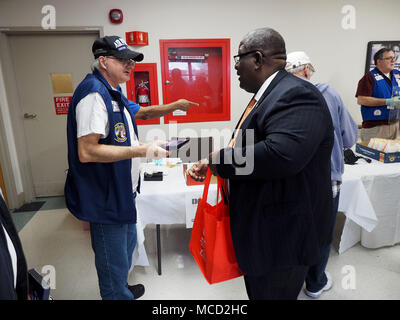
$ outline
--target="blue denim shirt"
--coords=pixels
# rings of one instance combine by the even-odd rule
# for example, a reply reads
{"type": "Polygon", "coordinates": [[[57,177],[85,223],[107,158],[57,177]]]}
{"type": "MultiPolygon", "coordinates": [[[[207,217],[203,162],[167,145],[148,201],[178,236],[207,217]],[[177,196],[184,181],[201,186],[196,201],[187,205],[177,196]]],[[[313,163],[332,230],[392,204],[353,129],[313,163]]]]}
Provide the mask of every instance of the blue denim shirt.
{"type": "MultiPolygon", "coordinates": [[[[315,85],[323,95],[327,103],[331,115],[334,128],[334,143],[331,156],[331,181],[342,181],[342,175],[344,171],[344,157],[343,148],[350,148],[357,142],[358,134],[358,127],[354,120],[344,105],[340,96],[337,91],[327,84],[323,83],[316,83],[315,85]]],[[[310,82],[306,78],[301,78],[304,80],[310,82]]]]}

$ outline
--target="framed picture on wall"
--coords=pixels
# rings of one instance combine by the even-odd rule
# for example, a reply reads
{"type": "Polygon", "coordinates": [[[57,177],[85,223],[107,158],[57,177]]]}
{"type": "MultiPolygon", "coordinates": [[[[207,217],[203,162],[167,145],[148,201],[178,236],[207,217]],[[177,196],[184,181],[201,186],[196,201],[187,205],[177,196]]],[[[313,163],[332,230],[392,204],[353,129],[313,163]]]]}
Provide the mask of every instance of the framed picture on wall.
{"type": "Polygon", "coordinates": [[[368,42],[367,51],[367,56],[366,60],[365,73],[366,73],[375,68],[375,64],[373,58],[375,53],[382,48],[388,48],[393,50],[395,54],[396,59],[395,62],[395,68],[398,69],[400,68],[400,40],[396,41],[372,41],[368,42]]]}

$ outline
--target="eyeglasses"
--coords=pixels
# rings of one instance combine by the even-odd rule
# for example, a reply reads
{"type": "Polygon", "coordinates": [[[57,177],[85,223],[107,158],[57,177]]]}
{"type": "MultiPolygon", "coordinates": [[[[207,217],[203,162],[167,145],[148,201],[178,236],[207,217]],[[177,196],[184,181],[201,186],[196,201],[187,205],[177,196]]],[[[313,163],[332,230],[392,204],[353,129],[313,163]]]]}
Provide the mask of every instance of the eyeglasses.
{"type": "Polygon", "coordinates": [[[393,56],[391,57],[382,58],[381,60],[395,61],[396,59],[397,58],[393,56]]]}
{"type": "Polygon", "coordinates": [[[240,58],[244,56],[252,53],[259,52],[263,55],[264,55],[262,51],[258,50],[254,50],[247,52],[241,54],[235,55],[233,58],[236,65],[240,60],[240,58]]]}
{"type": "Polygon", "coordinates": [[[107,56],[107,58],[109,58],[120,61],[120,62],[126,66],[128,66],[132,64],[135,65],[136,63],[136,61],[132,59],[124,59],[118,58],[111,56],[107,56]]]}

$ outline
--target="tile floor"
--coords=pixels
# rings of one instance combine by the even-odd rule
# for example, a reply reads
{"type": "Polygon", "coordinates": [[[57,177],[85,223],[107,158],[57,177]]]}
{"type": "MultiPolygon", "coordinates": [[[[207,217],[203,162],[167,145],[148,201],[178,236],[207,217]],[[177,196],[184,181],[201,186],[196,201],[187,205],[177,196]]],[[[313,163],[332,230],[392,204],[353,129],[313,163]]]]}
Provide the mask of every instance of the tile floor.
{"type": "MultiPolygon", "coordinates": [[[[100,299],[94,262],[94,256],[91,248],[89,232],[82,229],[82,223],[73,217],[65,207],[63,197],[46,198],[46,204],[36,213],[28,212],[12,214],[20,235],[29,267],[41,271],[44,265],[54,266],[56,288],[50,291],[55,300],[85,300],[100,299]]],[[[188,250],[191,229],[186,229],[184,225],[161,225],[162,253],[162,276],[157,275],[156,230],[154,225],[149,225],[145,230],[145,243],[150,265],[146,267],[135,267],[129,277],[129,284],[142,283],[146,286],[146,292],[142,299],[147,300],[220,300],[243,300],[247,298],[242,277],[210,286],[204,279],[188,250]]],[[[340,255],[333,248],[327,269],[332,274],[334,282],[332,289],[321,296],[321,300],[356,299],[366,300],[366,299],[389,300],[400,299],[400,245],[372,250],[364,248],[359,244],[340,255]]],[[[301,292],[298,299],[304,300],[309,299],[301,292]]]]}

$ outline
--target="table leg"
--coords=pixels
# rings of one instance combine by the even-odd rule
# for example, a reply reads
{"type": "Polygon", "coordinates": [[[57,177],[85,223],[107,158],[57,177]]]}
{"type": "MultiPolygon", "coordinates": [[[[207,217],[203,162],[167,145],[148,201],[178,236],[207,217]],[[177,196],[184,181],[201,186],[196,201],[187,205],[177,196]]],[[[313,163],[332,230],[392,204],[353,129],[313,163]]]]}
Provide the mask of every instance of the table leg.
{"type": "Polygon", "coordinates": [[[158,224],[156,225],[157,239],[157,247],[158,265],[158,274],[161,275],[161,249],[160,232],[160,224],[158,224]]]}

